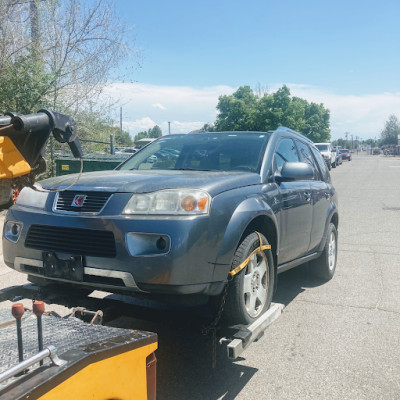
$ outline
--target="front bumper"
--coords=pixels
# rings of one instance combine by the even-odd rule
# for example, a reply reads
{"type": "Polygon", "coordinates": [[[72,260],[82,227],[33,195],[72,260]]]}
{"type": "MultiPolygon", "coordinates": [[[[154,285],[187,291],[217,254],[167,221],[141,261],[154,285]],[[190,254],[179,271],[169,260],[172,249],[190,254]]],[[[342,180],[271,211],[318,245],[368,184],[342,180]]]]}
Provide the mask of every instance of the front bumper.
{"type": "Polygon", "coordinates": [[[216,295],[222,292],[230,266],[215,263],[217,252],[222,235],[220,230],[215,228],[213,219],[209,216],[174,217],[139,217],[116,215],[105,216],[95,215],[65,215],[21,207],[17,205],[9,210],[5,220],[5,224],[9,221],[19,222],[23,224],[19,239],[15,243],[9,240],[3,235],[3,253],[5,263],[10,267],[24,273],[56,281],[103,290],[125,292],[144,292],[166,294],[195,294],[216,295]],[[115,257],[99,257],[92,255],[83,255],[83,279],[79,281],[46,276],[43,266],[43,252],[50,251],[58,258],[63,259],[70,256],[80,256],[80,254],[56,251],[52,251],[51,240],[47,247],[35,248],[25,246],[28,232],[32,225],[55,226],[67,230],[71,228],[85,230],[90,235],[90,231],[112,231],[115,239],[115,257]],[[127,246],[127,233],[142,234],[157,234],[170,238],[170,247],[164,254],[132,255],[127,246]]]}

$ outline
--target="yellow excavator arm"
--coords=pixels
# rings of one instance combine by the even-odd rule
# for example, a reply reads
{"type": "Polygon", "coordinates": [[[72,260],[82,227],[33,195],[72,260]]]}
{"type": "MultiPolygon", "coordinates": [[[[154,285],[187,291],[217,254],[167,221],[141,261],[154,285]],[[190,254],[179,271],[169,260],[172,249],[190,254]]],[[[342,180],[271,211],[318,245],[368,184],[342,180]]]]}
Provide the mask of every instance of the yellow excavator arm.
{"type": "Polygon", "coordinates": [[[15,113],[7,113],[3,116],[0,116],[0,205],[8,203],[12,197],[13,188],[18,190],[25,186],[32,186],[37,175],[45,171],[46,165],[44,158],[45,146],[51,132],[57,141],[68,144],[73,154],[77,158],[82,158],[82,151],[76,129],[76,123],[71,117],[54,111],[44,109],[35,114],[22,115],[15,113]]]}
{"type": "Polygon", "coordinates": [[[31,166],[28,163],[16,147],[13,141],[8,137],[0,136],[0,179],[10,179],[19,177],[30,174],[32,170],[31,166]]]}

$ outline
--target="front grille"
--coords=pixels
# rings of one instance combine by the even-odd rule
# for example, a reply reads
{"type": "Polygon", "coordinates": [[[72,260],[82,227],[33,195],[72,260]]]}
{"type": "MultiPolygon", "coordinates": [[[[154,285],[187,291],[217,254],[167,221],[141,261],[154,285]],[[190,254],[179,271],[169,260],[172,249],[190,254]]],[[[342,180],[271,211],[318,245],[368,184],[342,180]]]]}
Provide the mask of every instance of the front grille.
{"type": "Polygon", "coordinates": [[[70,254],[79,255],[99,257],[116,257],[116,251],[114,235],[111,231],[101,231],[86,229],[71,228],[40,225],[32,225],[29,230],[25,242],[25,247],[46,251],[52,251],[70,254]]]}
{"type": "Polygon", "coordinates": [[[84,213],[98,213],[105,205],[107,201],[113,193],[108,192],[98,191],[62,191],[57,194],[55,201],[55,205],[54,209],[57,211],[69,212],[84,213]],[[72,203],[76,195],[82,195],[86,196],[82,206],[80,207],[73,206],[72,203]]]}

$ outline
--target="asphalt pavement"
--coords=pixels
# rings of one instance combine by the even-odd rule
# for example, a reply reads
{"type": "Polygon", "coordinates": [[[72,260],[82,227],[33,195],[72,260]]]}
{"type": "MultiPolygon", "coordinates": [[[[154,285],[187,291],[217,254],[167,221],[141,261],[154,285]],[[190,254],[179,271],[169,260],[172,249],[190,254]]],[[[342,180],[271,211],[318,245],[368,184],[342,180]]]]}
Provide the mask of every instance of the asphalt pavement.
{"type": "MultiPolygon", "coordinates": [[[[339,197],[340,214],[338,263],[335,277],[327,283],[314,278],[306,265],[291,270],[279,276],[278,290],[273,301],[285,304],[284,312],[266,331],[264,336],[248,348],[241,358],[233,362],[227,359],[225,345],[219,344],[217,350],[217,365],[214,370],[211,365],[211,340],[201,335],[191,319],[182,314],[182,318],[152,322],[123,317],[113,322],[114,326],[155,331],[159,336],[159,348],[157,355],[158,400],[275,399],[400,399],[400,158],[377,156],[354,155],[351,162],[346,162],[330,172],[339,197]]],[[[0,264],[0,288],[26,282],[25,277],[0,264]]]]}

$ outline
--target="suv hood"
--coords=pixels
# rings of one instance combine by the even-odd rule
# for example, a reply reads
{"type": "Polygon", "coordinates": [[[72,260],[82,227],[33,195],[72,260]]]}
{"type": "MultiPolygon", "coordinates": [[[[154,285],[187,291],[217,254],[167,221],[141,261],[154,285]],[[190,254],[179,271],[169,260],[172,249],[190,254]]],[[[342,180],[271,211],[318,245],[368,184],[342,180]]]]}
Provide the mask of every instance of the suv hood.
{"type": "MultiPolygon", "coordinates": [[[[84,190],[88,191],[93,190],[99,191],[101,190],[113,192],[142,193],[154,192],[158,190],[178,188],[197,188],[205,190],[212,196],[235,188],[253,185],[261,183],[261,177],[257,173],[237,172],[182,171],[114,171],[100,171],[85,173],[81,176],[79,180],[70,190],[84,190]]],[[[74,174],[47,179],[40,182],[43,187],[48,190],[61,189],[70,185],[77,179],[78,175],[74,174]]]]}

